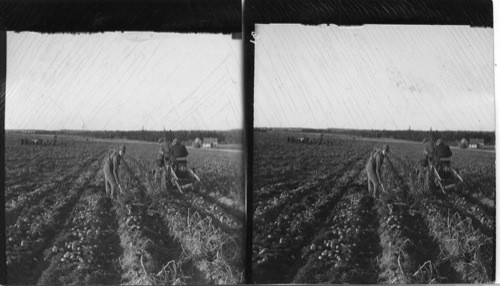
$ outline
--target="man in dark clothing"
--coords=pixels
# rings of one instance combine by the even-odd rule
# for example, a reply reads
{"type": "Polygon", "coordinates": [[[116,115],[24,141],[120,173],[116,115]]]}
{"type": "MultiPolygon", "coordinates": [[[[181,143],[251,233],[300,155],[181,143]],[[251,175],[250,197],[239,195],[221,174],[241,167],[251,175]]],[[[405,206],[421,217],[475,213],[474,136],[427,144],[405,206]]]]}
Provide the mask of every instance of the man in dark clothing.
{"type": "Polygon", "coordinates": [[[106,194],[112,198],[116,198],[117,194],[116,188],[118,187],[121,191],[121,187],[119,183],[119,168],[120,162],[122,158],[126,151],[125,146],[121,145],[118,151],[113,151],[106,160],[103,169],[105,178],[105,182],[106,194]]]}
{"type": "Polygon", "coordinates": [[[175,158],[183,158],[188,156],[188,152],[185,146],[186,145],[181,144],[177,138],[173,140],[172,145],[172,151],[175,158]]]}
{"type": "Polygon", "coordinates": [[[378,197],[378,190],[379,186],[383,188],[381,181],[381,168],[383,164],[385,156],[389,153],[389,145],[384,144],[381,149],[376,149],[371,153],[366,166],[368,183],[368,188],[369,194],[374,197],[378,197]],[[372,184],[373,186],[373,193],[372,190],[372,184]]]}
{"type": "Polygon", "coordinates": [[[183,158],[187,157],[188,153],[188,152],[185,146],[179,142],[177,138],[173,140],[172,145],[172,149],[174,160],[174,162],[173,167],[175,172],[180,171],[185,171],[185,164],[182,164],[177,161],[178,158],[183,158]]]}
{"type": "Polygon", "coordinates": [[[435,158],[439,160],[439,159],[444,158],[448,158],[452,156],[452,153],[450,147],[441,139],[440,139],[436,141],[435,156],[435,158]]]}
{"type": "Polygon", "coordinates": [[[436,141],[436,147],[434,151],[434,161],[438,170],[439,171],[440,171],[445,167],[449,167],[450,165],[450,158],[452,154],[450,147],[446,144],[444,142],[441,138],[436,141]]]}

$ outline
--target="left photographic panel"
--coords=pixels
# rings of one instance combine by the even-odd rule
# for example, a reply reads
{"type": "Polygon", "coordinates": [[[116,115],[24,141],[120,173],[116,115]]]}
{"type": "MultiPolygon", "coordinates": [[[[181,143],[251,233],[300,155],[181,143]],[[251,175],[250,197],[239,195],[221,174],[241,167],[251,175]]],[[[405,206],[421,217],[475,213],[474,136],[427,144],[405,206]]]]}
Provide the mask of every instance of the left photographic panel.
{"type": "Polygon", "coordinates": [[[235,284],[244,282],[245,198],[243,143],[243,114],[241,40],[228,34],[149,32],[59,33],[7,32],[5,115],[5,215],[7,284],[235,284]]]}

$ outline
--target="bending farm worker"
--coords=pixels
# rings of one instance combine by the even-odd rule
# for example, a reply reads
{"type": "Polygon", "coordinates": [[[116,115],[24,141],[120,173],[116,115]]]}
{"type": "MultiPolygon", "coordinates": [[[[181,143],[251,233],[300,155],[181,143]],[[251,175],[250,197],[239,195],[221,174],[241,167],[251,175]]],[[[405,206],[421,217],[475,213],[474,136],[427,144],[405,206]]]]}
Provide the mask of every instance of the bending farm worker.
{"type": "Polygon", "coordinates": [[[162,138],[157,142],[162,145],[161,146],[159,152],[159,160],[158,165],[159,167],[163,167],[163,163],[165,159],[167,162],[172,161],[173,161],[172,155],[173,156],[172,146],[169,141],[163,138],[162,138]]]}
{"type": "Polygon", "coordinates": [[[159,154],[157,159],[156,160],[156,168],[153,172],[156,181],[160,180],[161,177],[163,177],[165,164],[169,165],[172,163],[173,159],[172,147],[169,141],[164,138],[160,138],[157,143],[160,144],[159,154]]]}
{"type": "Polygon", "coordinates": [[[366,166],[368,183],[368,193],[374,197],[378,196],[378,190],[379,186],[385,191],[383,186],[381,182],[381,168],[383,164],[385,156],[389,153],[389,145],[384,144],[381,149],[377,149],[371,153],[366,166]],[[373,186],[373,191],[371,190],[373,186]]]}
{"type": "Polygon", "coordinates": [[[421,165],[424,167],[427,167],[430,160],[432,162],[434,154],[435,151],[434,146],[432,139],[425,138],[423,139],[424,149],[423,151],[424,157],[421,161],[421,165]]]}
{"type": "Polygon", "coordinates": [[[118,151],[113,151],[109,156],[105,162],[103,169],[105,177],[106,196],[107,195],[112,198],[116,198],[117,194],[117,187],[122,191],[119,178],[119,167],[122,157],[126,153],[126,149],[124,145],[121,145],[118,151]]]}

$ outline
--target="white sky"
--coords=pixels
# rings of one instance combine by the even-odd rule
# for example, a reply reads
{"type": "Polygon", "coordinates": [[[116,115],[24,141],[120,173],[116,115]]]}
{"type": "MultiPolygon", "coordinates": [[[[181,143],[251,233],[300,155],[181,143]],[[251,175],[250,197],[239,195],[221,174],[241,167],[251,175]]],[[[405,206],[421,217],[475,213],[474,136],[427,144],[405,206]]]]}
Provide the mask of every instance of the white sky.
{"type": "Polygon", "coordinates": [[[254,127],[287,127],[389,129],[415,129],[428,130],[431,126],[435,130],[480,130],[495,131],[494,87],[493,28],[471,28],[467,26],[438,26],[370,25],[352,28],[333,26],[307,26],[292,24],[256,25],[257,38],[255,48],[254,127]]]}
{"type": "Polygon", "coordinates": [[[19,33],[7,32],[6,129],[74,129],[101,130],[139,130],[143,128],[150,130],[177,129],[225,129],[242,128],[243,121],[241,49],[241,40],[232,40],[230,35],[157,33],[141,32],[85,34],[43,34],[27,32],[19,33]]]}

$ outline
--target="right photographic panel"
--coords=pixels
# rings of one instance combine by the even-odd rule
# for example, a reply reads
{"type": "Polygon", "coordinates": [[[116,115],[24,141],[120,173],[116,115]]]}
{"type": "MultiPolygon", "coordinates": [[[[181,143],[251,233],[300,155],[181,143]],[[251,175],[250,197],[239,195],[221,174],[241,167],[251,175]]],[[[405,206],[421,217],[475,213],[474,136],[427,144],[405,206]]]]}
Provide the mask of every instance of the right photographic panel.
{"type": "Polygon", "coordinates": [[[412,284],[443,283],[486,283],[495,280],[495,118],[493,28],[462,25],[383,25],[373,24],[357,26],[282,24],[254,24],[254,81],[253,178],[252,283],[383,283],[412,284]]]}

